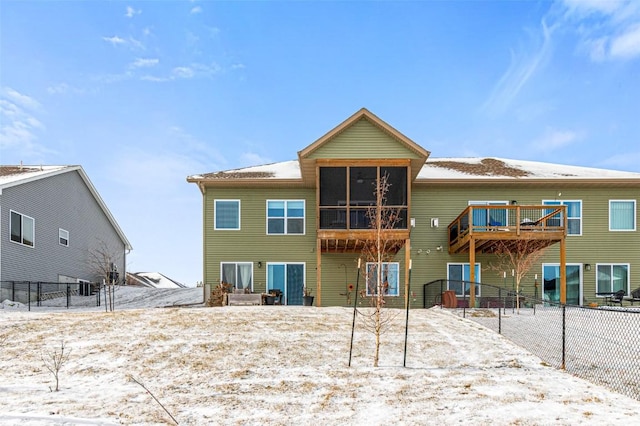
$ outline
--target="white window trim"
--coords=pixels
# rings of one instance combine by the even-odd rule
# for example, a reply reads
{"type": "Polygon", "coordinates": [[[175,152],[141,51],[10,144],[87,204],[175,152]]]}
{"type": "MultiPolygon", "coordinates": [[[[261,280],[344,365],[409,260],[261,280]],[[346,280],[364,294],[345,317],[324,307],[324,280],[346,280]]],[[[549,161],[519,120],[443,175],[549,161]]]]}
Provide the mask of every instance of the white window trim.
{"type": "Polygon", "coordinates": [[[595,272],[596,274],[595,281],[596,297],[607,297],[605,296],[597,296],[598,284],[598,276],[597,274],[599,266],[611,266],[609,267],[618,266],[627,266],[627,287],[624,294],[629,295],[631,290],[631,263],[609,262],[595,263],[595,272]]]}
{"type": "MultiPolygon", "coordinates": [[[[475,283],[478,287],[478,291],[474,296],[479,297],[482,290],[481,281],[482,267],[480,262],[476,262],[475,265],[477,266],[479,275],[474,278],[476,279],[475,283]]],[[[449,285],[449,270],[450,266],[454,265],[463,266],[467,265],[471,266],[469,262],[447,262],[447,290],[450,290],[449,285]]],[[[464,297],[464,288],[463,290],[463,294],[455,294],[459,297],[464,297]]]]}
{"type": "MultiPolygon", "coordinates": [[[[269,279],[269,266],[277,266],[282,265],[286,267],[289,265],[302,265],[303,269],[303,289],[306,288],[306,262],[267,262],[265,270],[266,278],[265,283],[266,281],[266,287],[267,294],[271,289],[269,279]]],[[[288,298],[286,275],[285,278],[285,287],[283,293],[282,299],[285,305],[288,298]]]]}
{"type": "Polygon", "coordinates": [[[214,230],[227,231],[236,231],[241,230],[241,199],[214,199],[214,215],[213,219],[214,225],[214,230]],[[217,228],[217,202],[238,202],[238,228],[217,228]]]}
{"type": "MultiPolygon", "coordinates": [[[[397,265],[397,273],[398,271],[397,280],[397,294],[386,294],[385,297],[400,297],[401,293],[401,284],[400,280],[401,276],[400,266],[399,262],[381,262],[383,266],[386,264],[390,265],[394,264],[397,265]]],[[[377,262],[365,262],[365,279],[366,295],[369,297],[374,297],[377,295],[370,292],[368,284],[368,273],[369,269],[368,265],[377,265],[377,262]]]]}
{"type": "MultiPolygon", "coordinates": [[[[566,216],[567,230],[566,236],[571,237],[581,236],[583,235],[584,209],[584,204],[583,200],[579,199],[547,199],[542,201],[542,205],[555,205],[553,204],[544,204],[548,202],[551,203],[551,202],[560,203],[560,205],[566,205],[565,203],[571,202],[575,202],[580,203],[580,214],[579,218],[580,222],[580,226],[579,233],[573,234],[568,234],[568,219],[570,218],[567,212],[566,216]]],[[[578,219],[576,216],[570,219],[578,219]]]]}
{"type": "MultiPolygon", "coordinates": [[[[8,223],[9,225],[9,241],[15,244],[23,245],[24,247],[35,248],[35,220],[34,218],[14,210],[10,210],[8,223]],[[32,224],[33,244],[31,245],[25,244],[22,242],[18,242],[11,239],[11,226],[12,224],[11,219],[12,213],[16,213],[22,217],[28,218],[32,220],[32,224]]],[[[22,228],[24,223],[21,219],[21,240],[24,241],[24,232],[22,228]]]]}
{"type": "Polygon", "coordinates": [[[632,232],[636,231],[637,225],[636,226],[637,218],[637,204],[635,199],[610,199],[609,202],[609,232],[632,232]],[[633,203],[633,211],[634,225],[632,229],[611,229],[611,202],[628,202],[633,203]]]}
{"type": "MultiPolygon", "coordinates": [[[[566,273],[566,268],[570,266],[577,266],[579,271],[579,291],[580,305],[582,306],[584,299],[584,263],[565,263],[565,275],[566,273]]],[[[560,263],[547,262],[549,263],[541,263],[541,270],[540,274],[541,280],[538,284],[540,285],[538,297],[544,299],[544,278],[545,280],[544,271],[546,266],[555,267],[560,267],[560,263]]]]}
{"type": "MultiPolygon", "coordinates": [[[[267,199],[265,204],[266,214],[266,235],[295,235],[299,236],[306,235],[306,200],[302,199],[267,199]],[[303,202],[303,214],[302,218],[303,224],[303,233],[288,233],[287,210],[287,202],[303,202]],[[284,219],[285,232],[281,233],[269,233],[269,221],[270,217],[268,211],[269,202],[285,202],[285,213],[284,217],[274,217],[274,219],[284,219]]],[[[300,219],[298,218],[291,218],[294,219],[300,219]]]]}
{"type": "MultiPolygon", "coordinates": [[[[220,270],[219,268],[220,276],[220,282],[222,282],[223,276],[223,265],[226,264],[234,264],[236,268],[236,280],[237,278],[237,269],[238,265],[251,265],[251,282],[250,291],[253,292],[255,279],[254,270],[254,264],[253,262],[241,261],[221,261],[220,264],[220,270]]],[[[235,287],[235,282],[234,285],[235,287]]]]}
{"type": "Polygon", "coordinates": [[[58,241],[60,245],[65,247],[69,247],[69,231],[65,230],[66,229],[59,228],[59,237],[58,241]],[[61,241],[62,239],[66,240],[66,244],[63,244],[61,241]],[[66,233],[66,237],[63,237],[63,233],[66,233]]]}

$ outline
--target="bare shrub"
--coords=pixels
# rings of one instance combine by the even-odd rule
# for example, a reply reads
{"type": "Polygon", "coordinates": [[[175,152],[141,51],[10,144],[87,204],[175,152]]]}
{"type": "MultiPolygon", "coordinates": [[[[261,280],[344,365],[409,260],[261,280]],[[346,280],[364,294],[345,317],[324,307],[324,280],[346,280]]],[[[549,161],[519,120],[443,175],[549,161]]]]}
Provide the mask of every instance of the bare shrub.
{"type": "Polygon", "coordinates": [[[62,340],[60,345],[60,349],[55,349],[49,352],[42,355],[42,360],[46,369],[53,374],[55,381],[55,389],[49,389],[52,391],[59,391],[59,385],[60,371],[63,366],[68,360],[71,353],[71,349],[67,350],[65,344],[64,340],[62,340]]]}

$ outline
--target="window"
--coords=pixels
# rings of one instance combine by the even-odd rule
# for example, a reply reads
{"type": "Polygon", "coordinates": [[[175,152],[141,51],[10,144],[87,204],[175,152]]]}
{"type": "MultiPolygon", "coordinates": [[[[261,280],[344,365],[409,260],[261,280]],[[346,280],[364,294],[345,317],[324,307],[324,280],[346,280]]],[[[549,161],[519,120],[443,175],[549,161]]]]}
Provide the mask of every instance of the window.
{"type": "MultiPolygon", "coordinates": [[[[542,298],[546,301],[558,303],[560,300],[561,283],[560,264],[545,264],[542,265],[542,298]]],[[[580,305],[582,298],[582,264],[566,264],[565,270],[566,276],[566,303],[570,305],[580,305]]]]}
{"type": "Polygon", "coordinates": [[[609,200],[609,231],[636,231],[636,200],[609,200]]]}
{"type": "Polygon", "coordinates": [[[59,244],[63,246],[69,246],[69,232],[61,228],[59,228],[59,244]]]}
{"type": "Polygon", "coordinates": [[[354,165],[347,167],[319,167],[319,229],[369,229],[371,224],[367,214],[371,207],[377,205],[376,184],[382,176],[386,176],[390,189],[382,203],[385,210],[393,212],[397,219],[393,225],[393,229],[408,229],[408,206],[409,184],[407,167],[383,166],[362,166],[354,165]]]}
{"type": "Polygon", "coordinates": [[[304,234],[305,230],[305,200],[271,200],[267,202],[267,234],[304,234]]]}
{"type": "Polygon", "coordinates": [[[10,240],[17,243],[27,246],[34,247],[35,222],[33,218],[14,211],[10,211],[10,240]]]}
{"type": "Polygon", "coordinates": [[[619,290],[624,290],[626,294],[629,294],[629,264],[596,264],[597,282],[597,293],[608,293],[615,292],[619,290]]]}
{"type": "MultiPolygon", "coordinates": [[[[399,296],[399,288],[398,284],[399,280],[399,263],[395,262],[384,262],[381,264],[382,268],[382,274],[380,278],[380,285],[386,296],[399,296]]],[[[367,262],[366,268],[367,296],[373,296],[378,294],[378,264],[374,262],[367,262]]]]}
{"type": "Polygon", "coordinates": [[[233,285],[237,289],[249,289],[251,292],[253,288],[252,284],[253,263],[249,262],[221,262],[221,281],[225,283],[233,285]]]}
{"type": "MultiPolygon", "coordinates": [[[[470,277],[470,265],[467,263],[448,263],[448,289],[455,291],[457,296],[463,297],[465,295],[469,297],[471,284],[470,277]],[[463,284],[464,286],[464,295],[463,294],[463,284]]],[[[480,288],[481,274],[480,263],[475,263],[475,295],[480,297],[480,288]]]]}
{"type": "MultiPolygon", "coordinates": [[[[492,208],[485,209],[475,208],[473,210],[473,225],[481,228],[475,230],[484,230],[488,227],[493,227],[508,226],[507,214],[507,210],[500,208],[496,209],[492,208]]],[[[469,201],[468,204],[473,206],[480,205],[485,205],[489,206],[496,205],[507,205],[508,201],[469,201]]]]}
{"type": "Polygon", "coordinates": [[[305,284],[305,263],[267,263],[267,291],[274,290],[280,290],[283,295],[283,303],[289,305],[303,305],[303,291],[305,284]]]}
{"type": "MultiPolygon", "coordinates": [[[[578,200],[543,200],[543,205],[565,205],[567,213],[567,235],[581,235],[582,233],[581,227],[582,211],[581,204],[582,206],[582,201],[578,200]]],[[[560,222],[556,225],[555,221],[561,221],[562,219],[560,215],[556,217],[551,218],[547,221],[549,226],[559,226],[560,222]]],[[[553,212],[548,210],[547,214],[553,212]]]]}
{"type": "Polygon", "coordinates": [[[240,230],[240,200],[214,200],[214,229],[219,230],[240,230]]]}

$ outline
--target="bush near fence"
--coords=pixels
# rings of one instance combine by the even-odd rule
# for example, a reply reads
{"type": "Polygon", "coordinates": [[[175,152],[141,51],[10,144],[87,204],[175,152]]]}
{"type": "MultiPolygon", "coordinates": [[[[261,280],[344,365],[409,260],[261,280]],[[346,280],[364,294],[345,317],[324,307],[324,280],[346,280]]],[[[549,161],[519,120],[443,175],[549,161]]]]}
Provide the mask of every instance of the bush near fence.
{"type": "Polygon", "coordinates": [[[67,283],[32,281],[0,281],[0,301],[8,300],[24,304],[30,310],[35,307],[52,307],[68,308],[73,306],[73,296],[92,297],[96,299],[96,306],[100,306],[100,284],[92,283],[67,283]]]}
{"type": "MultiPolygon", "coordinates": [[[[478,308],[468,309],[467,297],[461,298],[460,308],[453,309],[456,313],[499,333],[539,357],[545,362],[552,366],[635,399],[640,400],[640,333],[640,306],[615,307],[611,306],[587,307],[554,303],[542,299],[536,294],[516,293],[510,289],[479,283],[481,296],[477,304],[478,308]],[[519,298],[520,310],[516,302],[519,298]]],[[[430,307],[436,305],[443,292],[449,288],[467,288],[472,283],[457,281],[438,280],[424,285],[424,307],[430,307]],[[428,304],[428,293],[434,303],[428,304]]]]}

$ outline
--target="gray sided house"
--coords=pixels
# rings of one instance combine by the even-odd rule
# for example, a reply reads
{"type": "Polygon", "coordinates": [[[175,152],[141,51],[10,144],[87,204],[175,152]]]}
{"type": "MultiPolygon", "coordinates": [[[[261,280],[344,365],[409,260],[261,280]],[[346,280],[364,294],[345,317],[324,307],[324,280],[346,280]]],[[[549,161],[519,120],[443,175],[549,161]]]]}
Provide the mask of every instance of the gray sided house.
{"type": "Polygon", "coordinates": [[[261,294],[274,288],[284,292],[284,304],[302,304],[303,287],[312,290],[316,306],[345,306],[353,303],[355,285],[358,280],[361,290],[378,275],[375,267],[356,268],[364,247],[376,237],[366,213],[375,202],[375,182],[387,175],[391,185],[384,208],[394,211],[397,221],[383,233],[394,257],[382,265],[388,296],[404,307],[407,300],[416,308],[434,300],[438,294],[423,294],[423,283],[441,279],[459,296],[482,297],[480,287],[462,284],[463,280],[512,288],[511,271],[490,269],[499,247],[514,251],[523,243],[546,249],[521,282],[522,290],[532,295],[537,287],[541,299],[579,305],[606,300],[603,294],[623,289],[627,295],[640,285],[640,237],[637,227],[640,173],[636,173],[497,158],[431,158],[429,152],[364,108],[299,152],[297,160],[187,177],[187,181],[197,184],[203,196],[203,283],[213,286],[223,282],[261,294]],[[410,283],[411,297],[406,295],[410,283]]]}
{"type": "Polygon", "coordinates": [[[0,166],[0,281],[78,282],[82,281],[97,282],[104,276],[105,262],[113,263],[112,269],[123,281],[126,273],[126,254],[133,248],[81,166],[0,166]]]}

